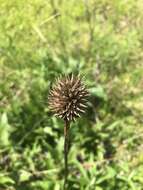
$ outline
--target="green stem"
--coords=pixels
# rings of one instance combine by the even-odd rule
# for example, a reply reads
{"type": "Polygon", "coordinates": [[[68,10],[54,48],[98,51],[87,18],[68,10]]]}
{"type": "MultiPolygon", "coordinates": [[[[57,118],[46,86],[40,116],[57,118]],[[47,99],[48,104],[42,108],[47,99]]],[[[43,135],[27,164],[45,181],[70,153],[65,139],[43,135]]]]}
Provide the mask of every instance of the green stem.
{"type": "Polygon", "coordinates": [[[69,174],[68,167],[68,160],[69,146],[69,126],[70,128],[69,122],[65,121],[64,132],[64,139],[65,137],[64,142],[64,155],[65,169],[64,184],[64,190],[67,190],[67,186],[68,172],[69,174]]]}

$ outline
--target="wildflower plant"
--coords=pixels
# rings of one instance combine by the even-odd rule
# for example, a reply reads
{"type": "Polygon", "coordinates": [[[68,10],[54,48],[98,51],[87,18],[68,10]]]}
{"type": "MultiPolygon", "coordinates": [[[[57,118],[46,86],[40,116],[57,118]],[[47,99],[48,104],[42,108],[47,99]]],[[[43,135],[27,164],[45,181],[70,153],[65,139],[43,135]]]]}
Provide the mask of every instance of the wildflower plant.
{"type": "Polygon", "coordinates": [[[49,106],[54,115],[62,119],[63,119],[64,123],[65,123],[64,128],[64,153],[65,169],[64,188],[65,190],[67,186],[68,170],[68,162],[69,144],[69,131],[71,122],[76,120],[76,118],[80,117],[82,113],[84,113],[87,106],[86,105],[88,94],[88,90],[87,92],[86,88],[81,80],[80,76],[74,76],[73,74],[69,74],[69,75],[57,79],[50,92],[49,99],[49,106]]]}

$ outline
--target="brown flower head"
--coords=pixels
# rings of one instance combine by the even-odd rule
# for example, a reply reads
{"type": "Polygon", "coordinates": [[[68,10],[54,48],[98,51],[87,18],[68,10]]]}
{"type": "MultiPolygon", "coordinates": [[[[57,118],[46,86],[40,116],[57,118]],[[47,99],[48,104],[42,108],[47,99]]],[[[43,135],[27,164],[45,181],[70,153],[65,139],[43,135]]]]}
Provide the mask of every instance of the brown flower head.
{"type": "Polygon", "coordinates": [[[80,117],[80,113],[84,113],[86,107],[86,99],[88,95],[88,93],[79,76],[74,76],[73,73],[62,78],[57,80],[55,85],[53,87],[50,92],[49,99],[49,105],[52,112],[57,116],[68,122],[75,120],[75,118],[80,117]]]}

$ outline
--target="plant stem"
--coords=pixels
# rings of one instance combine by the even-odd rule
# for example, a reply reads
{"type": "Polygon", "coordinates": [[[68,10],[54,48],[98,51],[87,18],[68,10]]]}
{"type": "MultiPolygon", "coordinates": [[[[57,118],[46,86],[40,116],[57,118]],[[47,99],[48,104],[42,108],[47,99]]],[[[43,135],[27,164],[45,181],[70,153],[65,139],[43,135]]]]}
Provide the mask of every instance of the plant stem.
{"type": "Polygon", "coordinates": [[[69,146],[69,129],[70,125],[68,121],[65,121],[64,132],[64,139],[65,137],[64,142],[64,155],[65,169],[64,184],[64,190],[66,190],[67,186],[68,172],[68,160],[69,146]]]}

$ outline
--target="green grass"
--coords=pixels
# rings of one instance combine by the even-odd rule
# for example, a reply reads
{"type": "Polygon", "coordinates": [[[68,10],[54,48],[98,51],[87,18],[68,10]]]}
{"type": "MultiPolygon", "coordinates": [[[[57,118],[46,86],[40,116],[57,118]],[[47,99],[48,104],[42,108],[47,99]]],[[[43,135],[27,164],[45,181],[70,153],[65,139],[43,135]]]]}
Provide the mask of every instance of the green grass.
{"type": "Polygon", "coordinates": [[[68,1],[64,0],[10,0],[0,0],[0,90],[0,189],[4,190],[62,190],[63,182],[64,159],[63,152],[63,124],[61,120],[53,117],[48,108],[48,95],[50,87],[56,77],[62,74],[73,72],[75,74],[80,73],[90,93],[88,105],[88,110],[84,116],[71,126],[71,147],[69,155],[69,166],[70,170],[68,190],[142,190],[143,184],[143,155],[142,151],[143,129],[143,92],[142,94],[143,74],[143,39],[143,21],[143,7],[142,0],[102,0],[80,1],[72,0],[68,1]]]}

